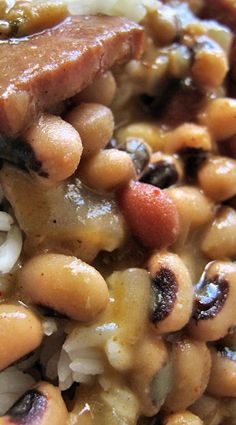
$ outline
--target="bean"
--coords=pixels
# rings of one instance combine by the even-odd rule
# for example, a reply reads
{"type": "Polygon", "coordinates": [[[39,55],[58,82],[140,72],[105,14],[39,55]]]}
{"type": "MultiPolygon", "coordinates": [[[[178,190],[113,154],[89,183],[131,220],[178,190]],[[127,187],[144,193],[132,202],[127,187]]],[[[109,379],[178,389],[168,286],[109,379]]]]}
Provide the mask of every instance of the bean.
{"type": "Polygon", "coordinates": [[[105,308],[108,301],[108,291],[106,283],[98,271],[75,257],[49,253],[36,256],[24,264],[18,275],[18,286],[33,303],[49,307],[75,320],[86,321],[92,320],[96,316],[105,308]]]}
{"type": "Polygon", "coordinates": [[[130,155],[126,152],[121,151],[117,149],[109,149],[105,150],[102,150],[93,156],[85,159],[81,164],[78,171],[78,174],[82,181],[88,186],[95,189],[106,191],[114,190],[130,181],[131,179],[136,177],[135,167],[130,155]]]}
{"type": "Polygon", "coordinates": [[[228,258],[235,258],[236,254],[236,211],[229,207],[221,207],[217,212],[216,216],[212,223],[210,223],[203,236],[201,247],[202,251],[206,257],[213,260],[217,259],[228,258]]]}
{"type": "Polygon", "coordinates": [[[177,35],[178,25],[177,21],[176,16],[173,12],[171,6],[159,4],[158,10],[150,10],[145,21],[151,34],[154,39],[158,44],[165,45],[170,43],[174,40],[177,35]]]}
{"type": "Polygon", "coordinates": [[[87,102],[98,103],[106,106],[110,106],[115,96],[116,90],[116,83],[115,79],[113,75],[109,70],[101,75],[95,80],[87,87],[79,93],[73,98],[76,104],[80,104],[82,102],[87,102]]]}
{"type": "Polygon", "coordinates": [[[194,338],[204,341],[212,341],[217,340],[225,336],[230,328],[236,324],[236,313],[235,309],[236,291],[236,266],[234,263],[225,261],[216,261],[210,263],[207,267],[202,277],[196,287],[196,300],[193,315],[187,327],[189,334],[194,338]]]}
{"type": "Polygon", "coordinates": [[[227,97],[225,98],[221,98],[215,99],[207,103],[206,107],[203,109],[199,115],[199,123],[207,127],[213,138],[217,141],[224,140],[233,136],[236,134],[236,99],[227,98],[227,97]]]}
{"type": "Polygon", "coordinates": [[[53,181],[58,182],[64,180],[73,174],[79,164],[82,152],[82,145],[80,137],[77,131],[69,124],[61,119],[60,117],[47,114],[43,114],[30,128],[24,135],[25,140],[31,147],[37,160],[42,163],[42,168],[46,175],[53,181]]]}
{"type": "Polygon", "coordinates": [[[43,329],[40,321],[35,314],[25,307],[18,304],[8,304],[2,303],[0,306],[0,333],[1,337],[0,352],[0,370],[2,370],[25,355],[37,348],[41,343],[43,335],[43,329]]]}
{"type": "Polygon", "coordinates": [[[206,87],[210,87],[215,88],[220,86],[223,82],[227,72],[229,68],[227,59],[226,55],[224,51],[217,42],[216,42],[207,36],[203,35],[196,38],[196,43],[194,47],[194,63],[191,70],[192,76],[195,83],[201,86],[206,87]]]}
{"type": "Polygon", "coordinates": [[[110,109],[103,105],[95,103],[83,103],[78,106],[72,109],[65,117],[66,121],[68,121],[79,133],[81,137],[83,148],[83,157],[87,157],[94,154],[107,145],[112,136],[114,128],[114,122],[113,115],[110,109]]]}
{"type": "Polygon", "coordinates": [[[159,253],[152,255],[148,262],[148,269],[152,277],[153,303],[151,314],[151,320],[155,326],[155,331],[159,334],[178,331],[186,325],[192,313],[193,297],[193,288],[190,275],[185,265],[178,255],[173,254],[166,252],[168,253],[159,253]]]}
{"type": "Polygon", "coordinates": [[[164,418],[163,425],[203,425],[203,423],[201,419],[197,416],[192,413],[187,411],[182,411],[184,412],[180,412],[169,415],[164,418]]]}
{"type": "Polygon", "coordinates": [[[0,425],[5,425],[9,424],[16,425],[20,423],[27,425],[33,424],[42,425],[65,425],[68,415],[67,410],[59,389],[48,383],[44,382],[41,382],[32,389],[26,392],[8,411],[0,420],[0,425]]]}
{"type": "Polygon", "coordinates": [[[136,348],[133,365],[129,378],[132,388],[138,395],[141,403],[141,414],[148,416],[152,416],[157,413],[164,402],[167,394],[170,390],[172,386],[172,369],[167,349],[164,343],[161,339],[156,339],[151,336],[145,338],[136,348]]]}
{"type": "Polygon", "coordinates": [[[176,207],[168,195],[159,189],[144,183],[132,182],[127,186],[121,190],[118,196],[118,201],[126,219],[133,233],[141,242],[145,246],[153,248],[164,248],[174,243],[179,233],[179,218],[176,207]]]}
{"type": "Polygon", "coordinates": [[[190,408],[191,412],[192,412],[196,415],[197,415],[202,419],[204,424],[220,425],[222,422],[224,414],[225,414],[223,404],[220,399],[215,398],[205,394],[197,400],[190,408]]]}
{"type": "Polygon", "coordinates": [[[130,138],[137,138],[143,140],[143,142],[147,143],[154,152],[162,149],[164,144],[165,138],[165,133],[164,129],[156,124],[145,122],[138,122],[140,123],[135,123],[122,127],[117,130],[115,134],[119,144],[123,144],[130,138]]]}
{"type": "Polygon", "coordinates": [[[182,235],[187,229],[193,230],[207,223],[212,219],[213,213],[213,204],[197,187],[191,186],[180,186],[166,189],[166,193],[168,194],[175,204],[177,208],[179,214],[180,220],[180,231],[182,235]]]}
{"type": "Polygon", "coordinates": [[[201,187],[204,191],[206,195],[217,202],[223,201],[234,196],[236,193],[236,161],[233,160],[226,157],[212,157],[205,161],[199,170],[198,175],[198,180],[201,187]]]}
{"type": "Polygon", "coordinates": [[[210,350],[212,362],[212,367],[209,381],[208,385],[207,390],[209,394],[218,397],[236,397],[236,353],[232,350],[225,346],[219,343],[212,347],[211,346],[210,350]]]}
{"type": "Polygon", "coordinates": [[[150,160],[151,154],[151,150],[149,146],[140,139],[136,138],[127,138],[126,142],[121,145],[116,146],[119,150],[127,152],[130,156],[133,162],[137,176],[139,177],[142,176],[145,171],[146,170],[150,160]]]}
{"type": "Polygon", "coordinates": [[[161,152],[155,152],[151,157],[151,162],[148,167],[141,179],[142,182],[147,183],[162,189],[166,188],[177,183],[182,179],[183,175],[183,167],[181,162],[177,157],[169,155],[164,154],[161,152]]]}
{"type": "Polygon", "coordinates": [[[186,409],[196,401],[205,391],[209,378],[211,363],[211,359],[209,351],[205,343],[186,338],[178,339],[173,343],[172,348],[174,375],[174,384],[172,390],[168,396],[164,405],[164,409],[173,412],[177,412],[186,409]]]}
{"type": "Polygon", "coordinates": [[[186,123],[182,124],[175,129],[169,132],[165,135],[165,139],[164,152],[171,154],[176,153],[188,148],[200,149],[206,151],[210,151],[212,147],[211,137],[206,127],[194,124],[186,123]]]}

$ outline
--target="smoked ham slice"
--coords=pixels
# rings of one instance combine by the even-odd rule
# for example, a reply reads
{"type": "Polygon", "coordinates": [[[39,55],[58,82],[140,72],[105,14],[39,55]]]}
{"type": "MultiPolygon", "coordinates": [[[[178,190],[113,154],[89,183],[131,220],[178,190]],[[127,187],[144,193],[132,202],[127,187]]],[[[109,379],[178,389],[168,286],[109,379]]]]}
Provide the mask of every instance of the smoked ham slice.
{"type": "Polygon", "coordinates": [[[5,40],[0,42],[0,133],[13,136],[20,132],[34,118],[41,112],[58,103],[74,95],[91,83],[99,74],[111,68],[114,64],[121,63],[133,58],[140,58],[143,47],[143,32],[141,27],[125,18],[102,16],[76,16],[67,18],[61,25],[26,38],[5,40]]]}

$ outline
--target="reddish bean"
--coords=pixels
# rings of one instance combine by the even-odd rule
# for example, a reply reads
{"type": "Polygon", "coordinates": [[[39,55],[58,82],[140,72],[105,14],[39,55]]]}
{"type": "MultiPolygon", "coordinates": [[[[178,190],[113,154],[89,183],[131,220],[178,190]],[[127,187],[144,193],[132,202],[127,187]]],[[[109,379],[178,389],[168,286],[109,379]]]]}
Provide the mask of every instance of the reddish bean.
{"type": "Polygon", "coordinates": [[[177,209],[174,203],[165,192],[160,189],[148,184],[137,182],[132,182],[119,193],[119,200],[120,206],[134,235],[140,240],[143,245],[152,248],[164,248],[174,243],[179,233],[179,217],[177,209]]]}

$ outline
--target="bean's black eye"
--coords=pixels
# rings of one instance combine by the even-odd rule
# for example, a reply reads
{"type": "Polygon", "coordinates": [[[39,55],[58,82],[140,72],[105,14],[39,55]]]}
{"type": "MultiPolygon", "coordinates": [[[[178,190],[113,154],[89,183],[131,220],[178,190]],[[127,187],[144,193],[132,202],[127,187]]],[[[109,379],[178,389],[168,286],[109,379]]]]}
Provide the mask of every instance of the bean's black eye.
{"type": "Polygon", "coordinates": [[[236,351],[230,348],[219,342],[215,344],[215,347],[218,353],[223,357],[225,357],[232,361],[236,361],[236,351]]]}
{"type": "Polygon", "coordinates": [[[47,406],[47,400],[45,396],[36,390],[29,390],[7,411],[6,415],[12,416],[18,425],[26,425],[30,424],[31,425],[36,424],[38,420],[42,417],[47,406]]]}
{"type": "Polygon", "coordinates": [[[140,139],[136,138],[129,138],[126,142],[118,147],[120,150],[125,151],[129,154],[134,164],[135,169],[138,176],[142,175],[142,174],[148,165],[150,160],[150,150],[146,144],[140,139]]]}
{"type": "Polygon", "coordinates": [[[160,188],[163,189],[173,185],[178,181],[178,173],[175,164],[164,160],[161,160],[153,164],[150,164],[147,171],[143,176],[141,180],[142,182],[151,184],[152,185],[160,188]]]}
{"type": "Polygon", "coordinates": [[[201,149],[195,148],[184,148],[180,153],[182,158],[184,162],[185,174],[186,177],[190,182],[195,179],[199,166],[205,161],[209,153],[201,149]]]}
{"type": "Polygon", "coordinates": [[[151,321],[154,323],[158,322],[164,319],[169,315],[173,308],[176,299],[177,287],[178,287],[175,275],[172,271],[167,268],[162,267],[155,276],[152,280],[153,302],[152,310],[151,315],[151,321]]]}
{"type": "Polygon", "coordinates": [[[199,283],[196,287],[196,295],[197,307],[194,314],[194,319],[198,320],[202,320],[212,318],[216,316],[222,308],[227,298],[229,289],[228,284],[226,280],[219,277],[220,276],[216,276],[211,279],[206,279],[199,283]]]}
{"type": "Polygon", "coordinates": [[[20,139],[13,139],[0,135],[0,158],[8,161],[16,165],[25,170],[31,170],[37,173],[43,177],[48,177],[47,173],[42,170],[42,162],[37,159],[36,155],[31,146],[20,139]]]}

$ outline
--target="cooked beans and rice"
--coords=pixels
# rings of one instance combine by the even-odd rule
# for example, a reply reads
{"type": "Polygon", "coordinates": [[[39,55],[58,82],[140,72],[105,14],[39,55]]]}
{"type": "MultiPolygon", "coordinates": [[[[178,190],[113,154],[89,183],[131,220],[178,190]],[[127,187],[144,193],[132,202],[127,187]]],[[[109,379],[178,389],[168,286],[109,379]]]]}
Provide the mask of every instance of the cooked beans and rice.
{"type": "Polygon", "coordinates": [[[234,425],[236,421],[236,52],[236,0],[37,0],[31,1],[0,1],[0,298],[0,425],[20,424],[30,425],[234,425]]]}

